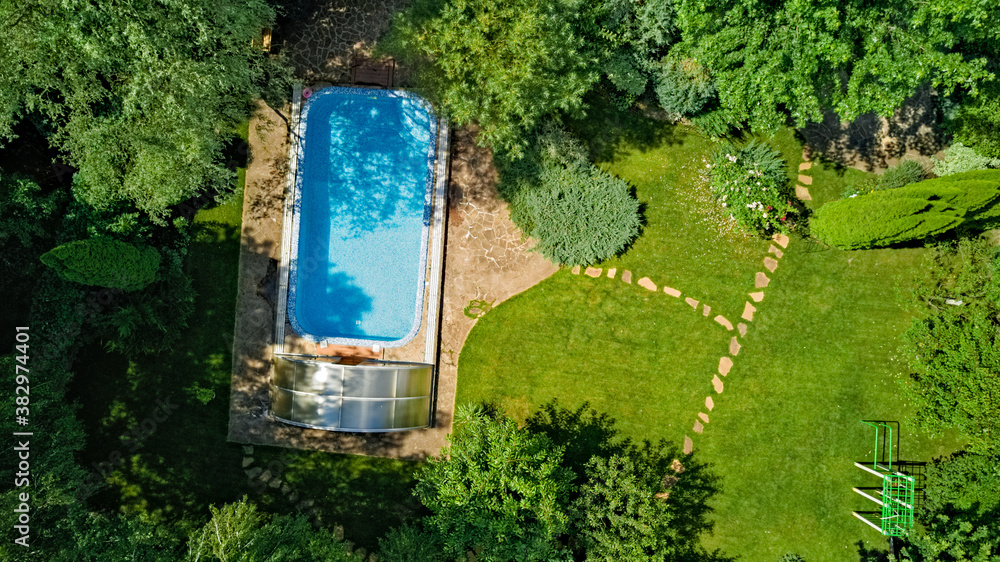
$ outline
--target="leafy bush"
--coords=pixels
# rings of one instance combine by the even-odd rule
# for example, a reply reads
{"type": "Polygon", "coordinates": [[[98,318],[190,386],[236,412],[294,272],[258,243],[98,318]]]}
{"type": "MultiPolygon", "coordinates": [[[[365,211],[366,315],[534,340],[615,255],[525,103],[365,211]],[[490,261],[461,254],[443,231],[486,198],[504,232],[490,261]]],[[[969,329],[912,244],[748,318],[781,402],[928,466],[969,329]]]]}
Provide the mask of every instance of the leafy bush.
{"type": "Polygon", "coordinates": [[[107,348],[131,357],[141,354],[153,354],[169,350],[180,338],[194,309],[195,294],[190,276],[184,272],[182,256],[176,252],[165,252],[167,257],[165,266],[157,281],[138,291],[118,295],[112,309],[97,320],[97,326],[104,330],[105,344],[107,348]]]}
{"type": "Polygon", "coordinates": [[[974,451],[1000,451],[1000,419],[995,415],[1000,409],[1000,328],[995,321],[1000,309],[1000,280],[997,248],[984,239],[960,241],[953,246],[938,247],[930,258],[927,277],[919,284],[915,297],[926,313],[914,319],[904,338],[903,354],[914,373],[903,384],[904,392],[917,407],[919,424],[927,431],[934,432],[957,429],[974,451]]]}
{"type": "Polygon", "coordinates": [[[945,233],[959,226],[969,230],[988,226],[1000,216],[1000,171],[976,171],[927,180],[900,188],[883,190],[844,199],[826,204],[814,215],[811,224],[813,234],[827,244],[845,249],[860,249],[886,246],[897,243],[924,239],[945,233]]]}
{"type": "Polygon", "coordinates": [[[661,64],[657,74],[655,90],[661,106],[667,113],[686,117],[697,114],[710,102],[716,97],[716,90],[714,85],[704,68],[691,58],[679,61],[666,59],[661,64]]]}
{"type": "Polygon", "coordinates": [[[913,160],[904,160],[894,167],[887,169],[882,175],[874,176],[868,176],[856,184],[848,187],[843,197],[850,197],[856,195],[861,195],[883,190],[900,188],[913,183],[919,182],[927,177],[926,171],[922,164],[913,160]]]}
{"type": "Polygon", "coordinates": [[[933,169],[934,174],[938,176],[946,176],[964,172],[994,168],[1000,168],[1000,158],[992,158],[983,155],[959,142],[954,144],[944,151],[944,159],[935,159],[933,169]]]}
{"type": "Polygon", "coordinates": [[[624,181],[590,163],[583,145],[564,131],[548,125],[538,137],[529,156],[518,161],[502,163],[502,179],[501,192],[511,203],[511,217],[524,233],[537,239],[536,250],[557,263],[586,265],[604,260],[624,250],[639,234],[641,224],[639,204],[624,181]]]}
{"type": "Polygon", "coordinates": [[[108,238],[94,238],[71,242],[57,247],[41,256],[41,261],[55,270],[63,279],[87,285],[93,285],[130,291],[138,290],[150,284],[154,279],[162,257],[155,249],[146,247],[142,248],[123,242],[108,238]]]}
{"type": "Polygon", "coordinates": [[[790,201],[792,197],[785,169],[785,163],[780,154],[764,143],[751,142],[741,148],[729,147],[718,151],[713,155],[709,171],[709,180],[714,195],[743,229],[763,235],[775,232],[789,232],[796,212],[790,201]]]}
{"type": "Polygon", "coordinates": [[[728,136],[734,131],[740,129],[741,124],[732,119],[729,112],[722,108],[718,108],[714,110],[691,118],[692,124],[707,136],[715,138],[723,138],[728,136]]]}

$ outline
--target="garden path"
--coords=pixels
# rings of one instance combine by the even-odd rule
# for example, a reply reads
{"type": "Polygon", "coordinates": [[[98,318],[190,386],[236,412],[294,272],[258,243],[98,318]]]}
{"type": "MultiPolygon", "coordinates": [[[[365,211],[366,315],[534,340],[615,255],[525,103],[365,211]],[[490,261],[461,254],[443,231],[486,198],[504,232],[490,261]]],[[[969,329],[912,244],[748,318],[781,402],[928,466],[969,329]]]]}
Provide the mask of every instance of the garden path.
{"type": "MultiPolygon", "coordinates": [[[[743,347],[740,340],[748,335],[748,323],[752,323],[757,309],[752,303],[761,303],[765,296],[764,288],[768,287],[770,279],[765,272],[756,272],[754,285],[757,291],[749,293],[740,317],[744,322],[738,322],[735,327],[738,334],[730,337],[728,345],[728,353],[720,358],[717,370],[712,376],[711,383],[715,394],[722,394],[725,386],[723,379],[728,377],[735,363],[735,359],[743,347]]],[[[762,260],[764,268],[773,273],[776,269],[790,241],[788,236],[779,233],[771,237],[774,243],[769,246],[767,254],[762,260]]],[[[812,185],[810,153],[808,149],[803,151],[803,162],[798,165],[799,176],[795,194],[801,200],[811,200],[807,186],[812,185]]],[[[696,311],[700,304],[702,316],[707,319],[711,317],[712,307],[704,302],[704,297],[687,296],[683,300],[696,311]]],[[[708,412],[698,412],[691,432],[699,435],[703,434],[710,420],[708,412]]],[[[734,329],[732,322],[724,314],[716,314],[711,320],[726,330],[728,336],[734,329]]],[[[642,277],[635,283],[640,287],[656,293],[660,292],[655,282],[649,277],[642,277]]],[[[685,293],[679,289],[663,285],[662,293],[672,298],[681,298],[685,293]]],[[[690,435],[684,435],[683,450],[685,454],[691,454],[694,449],[694,440],[690,435]]],[[[603,272],[601,268],[589,267],[584,270],[583,274],[595,279],[601,277],[603,272]]],[[[705,410],[712,412],[716,402],[710,393],[705,400],[705,410]]],[[[626,284],[631,284],[633,273],[627,270],[619,278],[626,284]]],[[[617,270],[612,268],[607,271],[606,277],[613,280],[616,276],[617,270]]],[[[581,266],[576,266],[571,269],[572,274],[577,275],[581,274],[581,266]]]]}

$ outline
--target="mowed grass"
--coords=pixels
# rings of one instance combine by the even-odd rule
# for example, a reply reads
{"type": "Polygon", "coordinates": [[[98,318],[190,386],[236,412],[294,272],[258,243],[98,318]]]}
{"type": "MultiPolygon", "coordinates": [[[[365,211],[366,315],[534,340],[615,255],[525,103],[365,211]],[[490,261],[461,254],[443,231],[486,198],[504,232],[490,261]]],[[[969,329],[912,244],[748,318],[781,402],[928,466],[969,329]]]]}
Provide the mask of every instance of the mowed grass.
{"type": "Polygon", "coordinates": [[[500,405],[504,411],[522,420],[542,404],[554,399],[570,407],[587,401],[599,411],[611,413],[619,420],[618,428],[632,437],[654,439],[662,437],[679,444],[700,404],[711,390],[711,373],[729,342],[724,329],[677,298],[604,277],[595,279],[574,275],[564,270],[486,314],[472,331],[460,356],[457,404],[482,401],[500,405]]]}
{"type": "Polygon", "coordinates": [[[256,447],[248,454],[241,445],[227,442],[230,385],[242,214],[242,170],[240,189],[228,203],[199,211],[195,216],[188,258],[189,271],[197,294],[195,311],[174,350],[157,355],[128,358],[102,350],[98,345],[83,351],[75,366],[74,395],[84,405],[80,412],[89,438],[80,459],[86,468],[108,460],[115,450],[126,459],[105,481],[105,486],[88,500],[92,505],[164,522],[180,538],[209,519],[209,506],[237,501],[244,495],[267,511],[280,514],[315,516],[311,509],[300,509],[299,502],[312,499],[320,525],[344,527],[345,538],[372,551],[377,545],[377,539],[414,509],[411,491],[418,463],[270,447],[256,447]],[[265,469],[288,486],[297,497],[250,480],[244,471],[251,468],[265,469]],[[165,420],[155,422],[158,399],[179,405],[165,420]],[[214,397],[204,404],[194,396],[197,388],[214,391],[214,397]],[[121,441],[136,428],[146,437],[135,442],[121,441]]]}
{"type": "MultiPolygon", "coordinates": [[[[773,562],[786,553],[798,553],[809,561],[856,561],[858,541],[885,549],[886,540],[852,516],[850,511],[872,509],[851,487],[874,485],[852,462],[871,458],[873,435],[861,419],[895,420],[901,423],[900,453],[905,461],[927,461],[955,450],[959,444],[950,436],[932,440],[915,432],[911,408],[900,396],[899,380],[906,369],[896,354],[912,313],[902,303],[920,269],[925,250],[908,248],[844,253],[794,236],[756,311],[722,394],[714,394],[710,382],[729,337],[675,298],[680,309],[639,305],[625,296],[639,289],[604,279],[592,280],[563,272],[489,311],[473,329],[459,358],[458,402],[495,400],[519,417],[552,396],[571,407],[586,400],[616,418],[624,434],[636,437],[661,436],[675,441],[684,432],[694,438],[696,457],[710,464],[721,479],[721,491],[711,501],[717,528],[705,544],[748,562],[773,562]],[[699,410],[710,415],[702,436],[690,432],[699,410]],[[702,402],[706,394],[713,395],[716,407],[709,413],[702,402]],[[617,380],[610,390],[599,382],[617,380]]],[[[598,146],[603,166],[629,181],[646,207],[647,230],[626,254],[601,265],[628,269],[709,300],[734,321],[741,311],[769,243],[730,233],[706,205],[712,205],[697,178],[714,143],[675,126],[665,133],[621,134],[622,145],[598,146]]],[[[813,165],[812,208],[840,197],[847,184],[864,176],[863,172],[813,165]]],[[[788,159],[790,177],[796,177],[802,147],[791,131],[782,130],[770,140],[788,159]]]]}

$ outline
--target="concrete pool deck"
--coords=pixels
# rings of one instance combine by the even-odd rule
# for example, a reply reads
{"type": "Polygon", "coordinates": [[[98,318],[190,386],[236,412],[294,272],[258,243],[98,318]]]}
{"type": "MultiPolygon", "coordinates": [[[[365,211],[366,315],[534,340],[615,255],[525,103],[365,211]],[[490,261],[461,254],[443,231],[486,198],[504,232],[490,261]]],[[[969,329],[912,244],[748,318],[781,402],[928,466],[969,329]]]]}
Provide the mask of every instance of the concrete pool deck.
{"type": "MultiPolygon", "coordinates": [[[[452,426],[459,353],[475,321],[462,311],[473,300],[484,300],[496,304],[524,290],[558,270],[538,254],[528,253],[530,242],[522,241],[495,189],[496,176],[489,150],[476,146],[472,129],[453,131],[450,146],[450,169],[442,168],[439,177],[448,180],[435,187],[448,196],[447,207],[441,206],[431,230],[445,234],[435,251],[433,234],[431,251],[444,259],[439,283],[428,272],[428,285],[440,287],[441,298],[425,298],[425,319],[415,339],[405,346],[381,352],[383,359],[424,361],[428,354],[437,358],[437,387],[434,427],[397,433],[365,434],[341,433],[300,428],[275,421],[267,416],[269,401],[267,387],[275,345],[275,324],[281,292],[278,288],[285,192],[289,170],[288,126],[292,108],[277,112],[261,104],[251,122],[250,137],[251,156],[244,196],[244,211],[230,409],[229,441],[418,460],[439,453],[452,426]],[[442,302],[439,315],[427,309],[431,302],[442,302]]],[[[285,322],[282,344],[286,353],[318,354],[316,344],[296,337],[285,322]]]]}

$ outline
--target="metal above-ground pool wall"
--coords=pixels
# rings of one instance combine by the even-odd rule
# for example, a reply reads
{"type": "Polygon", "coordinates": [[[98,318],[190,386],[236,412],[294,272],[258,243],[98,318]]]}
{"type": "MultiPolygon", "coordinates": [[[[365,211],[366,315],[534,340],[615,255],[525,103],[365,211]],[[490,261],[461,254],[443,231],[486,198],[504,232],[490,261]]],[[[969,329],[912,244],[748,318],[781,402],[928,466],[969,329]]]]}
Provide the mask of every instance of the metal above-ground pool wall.
{"type": "Polygon", "coordinates": [[[272,378],[269,385],[271,415],[277,420],[302,427],[345,432],[387,432],[422,428],[429,426],[433,373],[433,364],[378,361],[368,361],[355,365],[339,364],[339,358],[306,356],[275,356],[272,378]]]}

